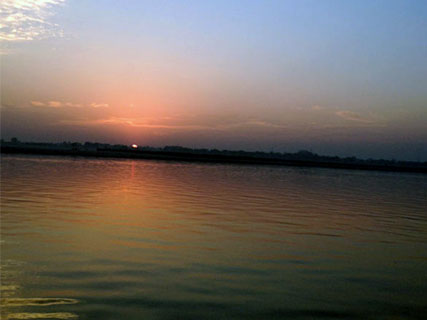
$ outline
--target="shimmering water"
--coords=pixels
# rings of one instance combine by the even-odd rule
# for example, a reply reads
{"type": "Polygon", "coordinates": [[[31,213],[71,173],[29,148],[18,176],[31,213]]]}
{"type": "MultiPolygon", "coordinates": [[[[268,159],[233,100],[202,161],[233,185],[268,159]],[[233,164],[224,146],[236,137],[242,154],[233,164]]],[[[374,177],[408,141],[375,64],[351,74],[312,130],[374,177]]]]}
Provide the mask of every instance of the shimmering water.
{"type": "Polygon", "coordinates": [[[24,156],[3,156],[1,163],[1,258],[2,316],[6,319],[180,319],[326,319],[332,318],[381,319],[424,319],[427,313],[427,175],[284,167],[193,164],[169,162],[24,156]]]}

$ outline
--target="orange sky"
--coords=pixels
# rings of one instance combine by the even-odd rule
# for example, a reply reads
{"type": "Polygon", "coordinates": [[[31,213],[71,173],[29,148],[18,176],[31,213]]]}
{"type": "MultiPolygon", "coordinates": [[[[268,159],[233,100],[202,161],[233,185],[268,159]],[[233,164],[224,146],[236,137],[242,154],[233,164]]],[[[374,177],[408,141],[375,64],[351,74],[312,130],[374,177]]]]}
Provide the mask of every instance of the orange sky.
{"type": "Polygon", "coordinates": [[[419,160],[427,160],[427,97],[425,89],[427,82],[426,45],[426,5],[414,2],[388,1],[382,4],[343,3],[334,1],[322,4],[287,1],[217,3],[128,3],[118,6],[112,3],[82,2],[55,0],[9,0],[1,3],[4,19],[0,33],[1,49],[1,93],[2,137],[6,139],[16,136],[22,140],[49,141],[75,140],[148,145],[180,145],[195,147],[287,151],[310,149],[318,153],[419,160]]]}

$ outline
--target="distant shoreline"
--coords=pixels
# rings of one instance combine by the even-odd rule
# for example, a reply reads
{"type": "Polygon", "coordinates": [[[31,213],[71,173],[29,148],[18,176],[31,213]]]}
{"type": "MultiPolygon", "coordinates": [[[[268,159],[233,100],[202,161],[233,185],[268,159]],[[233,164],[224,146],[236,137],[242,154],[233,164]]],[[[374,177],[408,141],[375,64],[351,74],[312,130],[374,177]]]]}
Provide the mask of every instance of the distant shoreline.
{"type": "Polygon", "coordinates": [[[154,151],[128,150],[117,150],[109,149],[87,150],[59,149],[52,149],[31,147],[17,145],[13,146],[7,145],[2,145],[0,149],[2,154],[23,154],[46,155],[69,156],[75,156],[105,158],[138,159],[175,161],[188,162],[217,163],[224,163],[250,165],[269,165],[284,166],[307,167],[329,168],[340,169],[363,170],[377,171],[400,172],[427,173],[427,166],[423,165],[418,166],[400,165],[382,165],[359,163],[333,162],[323,161],[295,160],[287,160],[272,158],[261,158],[245,156],[201,154],[182,152],[154,151]]]}

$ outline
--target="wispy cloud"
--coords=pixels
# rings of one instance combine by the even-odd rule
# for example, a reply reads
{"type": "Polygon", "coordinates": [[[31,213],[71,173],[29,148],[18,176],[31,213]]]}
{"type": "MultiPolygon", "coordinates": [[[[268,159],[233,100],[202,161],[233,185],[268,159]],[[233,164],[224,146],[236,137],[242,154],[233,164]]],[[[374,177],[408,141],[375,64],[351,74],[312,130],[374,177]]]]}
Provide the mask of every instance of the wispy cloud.
{"type": "Polygon", "coordinates": [[[88,107],[97,108],[108,107],[110,106],[106,103],[95,103],[95,102],[85,105],[80,103],[66,102],[59,101],[55,100],[51,100],[51,101],[44,102],[40,101],[30,101],[30,105],[37,107],[45,107],[62,108],[60,107],[77,108],[88,107]]]}
{"type": "Polygon", "coordinates": [[[75,103],[68,102],[64,103],[64,106],[69,107],[74,107],[78,108],[83,107],[83,105],[78,103],[75,103]]]}
{"type": "Polygon", "coordinates": [[[274,129],[283,129],[288,127],[288,126],[284,124],[274,123],[270,122],[270,121],[254,119],[250,119],[250,120],[238,122],[230,124],[222,125],[222,127],[228,129],[228,128],[239,127],[260,127],[274,129]]]}
{"type": "Polygon", "coordinates": [[[93,102],[88,106],[95,108],[109,107],[109,104],[105,103],[97,103],[93,102]]]}
{"type": "Polygon", "coordinates": [[[345,120],[353,121],[363,123],[372,123],[376,121],[373,119],[368,118],[364,117],[359,114],[355,112],[344,110],[340,110],[335,113],[335,114],[341,118],[345,120]]]}
{"type": "Polygon", "coordinates": [[[312,110],[318,111],[323,110],[327,109],[326,108],[319,105],[314,105],[313,107],[312,105],[312,110]]]}
{"type": "Polygon", "coordinates": [[[58,108],[63,106],[62,102],[58,101],[49,101],[48,104],[49,108],[50,107],[58,108]]]}
{"type": "Polygon", "coordinates": [[[46,106],[46,104],[42,102],[38,101],[32,101],[29,103],[33,106],[40,107],[46,106]]]}
{"type": "Polygon", "coordinates": [[[46,102],[36,101],[32,101],[29,103],[33,106],[38,107],[46,107],[59,108],[63,106],[64,105],[62,102],[58,101],[50,101],[46,102]]]}
{"type": "Polygon", "coordinates": [[[63,120],[59,123],[67,125],[75,125],[80,126],[82,125],[86,126],[101,125],[123,125],[133,127],[142,128],[165,129],[182,129],[201,130],[214,129],[209,127],[201,125],[193,124],[195,125],[184,125],[180,124],[176,125],[161,123],[153,123],[153,118],[138,118],[138,119],[119,117],[112,116],[104,119],[87,120],[89,119],[79,120],[63,120]]]}
{"type": "Polygon", "coordinates": [[[176,118],[170,117],[153,118],[149,117],[142,117],[132,118],[112,116],[98,119],[65,119],[59,122],[61,125],[92,126],[117,125],[126,126],[143,129],[155,129],[178,130],[199,130],[220,131],[237,130],[247,128],[258,128],[283,129],[287,127],[285,125],[275,124],[266,121],[253,119],[249,120],[240,120],[224,122],[211,123],[204,121],[202,117],[196,118],[184,118],[180,117],[176,118]]]}
{"type": "Polygon", "coordinates": [[[2,0],[0,3],[0,41],[27,41],[58,36],[62,36],[62,30],[55,24],[49,21],[49,19],[54,13],[54,9],[66,0],[2,0]]]}

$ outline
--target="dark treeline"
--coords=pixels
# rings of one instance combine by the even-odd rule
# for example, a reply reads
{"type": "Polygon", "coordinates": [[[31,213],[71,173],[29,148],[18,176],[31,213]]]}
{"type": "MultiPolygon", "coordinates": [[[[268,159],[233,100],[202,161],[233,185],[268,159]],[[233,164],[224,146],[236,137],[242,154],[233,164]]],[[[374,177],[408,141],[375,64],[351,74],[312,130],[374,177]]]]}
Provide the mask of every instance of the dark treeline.
{"type": "Polygon", "coordinates": [[[1,151],[4,153],[24,153],[70,155],[131,158],[141,158],[186,161],[221,162],[288,165],[309,166],[376,170],[399,171],[427,172],[427,162],[402,161],[378,159],[361,159],[354,157],[344,157],[319,155],[310,151],[302,150],[295,153],[265,152],[258,151],[252,152],[240,150],[239,151],[227,150],[209,149],[203,148],[199,149],[195,149],[178,146],[152,147],[148,146],[135,146],[89,142],[82,143],[78,142],[47,143],[31,142],[21,142],[15,137],[9,142],[1,140],[1,151]]]}

